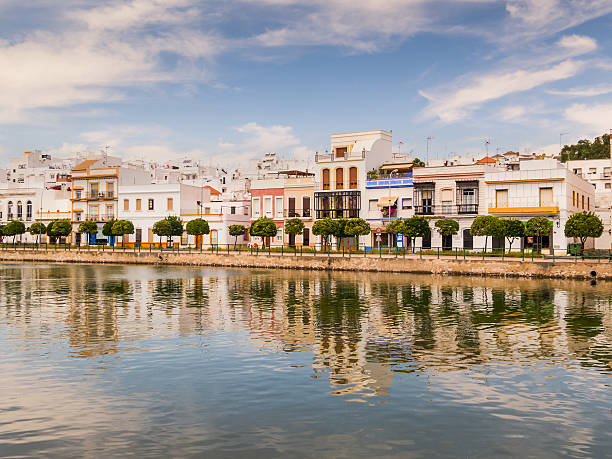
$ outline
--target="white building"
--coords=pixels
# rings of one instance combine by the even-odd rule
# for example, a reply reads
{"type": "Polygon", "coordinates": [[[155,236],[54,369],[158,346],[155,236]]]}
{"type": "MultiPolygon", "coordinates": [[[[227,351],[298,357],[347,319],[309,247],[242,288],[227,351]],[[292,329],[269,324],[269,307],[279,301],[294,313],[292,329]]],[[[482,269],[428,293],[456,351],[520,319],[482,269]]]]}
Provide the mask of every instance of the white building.
{"type": "Polygon", "coordinates": [[[567,161],[566,167],[593,185],[595,190],[595,199],[593,212],[600,217],[604,225],[603,235],[595,240],[595,248],[600,249],[610,249],[611,243],[610,229],[611,219],[610,207],[612,198],[612,184],[611,163],[610,159],[597,159],[593,160],[577,160],[567,161]]]}
{"type": "MultiPolygon", "coordinates": [[[[384,162],[392,162],[392,132],[383,130],[375,130],[340,134],[332,134],[331,139],[331,151],[324,154],[316,153],[314,170],[316,183],[315,190],[315,218],[320,219],[325,217],[338,218],[366,218],[368,205],[367,199],[364,192],[368,171],[375,170],[384,162]]],[[[357,239],[341,242],[348,246],[369,245],[371,241],[371,236],[363,236],[357,239]]]]}
{"type": "MultiPolygon", "coordinates": [[[[595,210],[595,187],[554,159],[543,159],[538,161],[520,161],[520,170],[508,170],[492,169],[485,172],[485,179],[488,187],[487,202],[489,214],[507,218],[515,218],[525,221],[534,216],[543,216],[553,221],[553,233],[543,241],[543,248],[553,248],[558,252],[565,252],[570,242],[564,235],[565,222],[575,213],[595,210]]],[[[531,244],[530,238],[526,238],[515,245],[514,250],[531,244]]]]}

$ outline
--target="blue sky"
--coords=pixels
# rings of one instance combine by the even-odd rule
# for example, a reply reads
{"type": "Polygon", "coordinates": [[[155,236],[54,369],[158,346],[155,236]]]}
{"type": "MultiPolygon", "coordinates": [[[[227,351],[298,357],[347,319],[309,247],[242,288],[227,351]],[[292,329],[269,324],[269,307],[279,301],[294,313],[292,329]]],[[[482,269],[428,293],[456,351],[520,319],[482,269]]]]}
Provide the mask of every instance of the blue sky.
{"type": "Polygon", "coordinates": [[[565,143],[602,134],[612,127],[612,0],[309,0],[228,0],[221,2],[186,0],[61,0],[0,0],[0,163],[26,150],[38,149],[62,155],[110,145],[112,154],[161,160],[186,154],[215,163],[236,163],[268,151],[303,158],[328,147],[330,133],[358,130],[393,129],[394,145],[423,158],[427,136],[433,136],[430,156],[485,153],[485,139],[491,138],[489,149],[557,152],[561,132],[565,143]]]}

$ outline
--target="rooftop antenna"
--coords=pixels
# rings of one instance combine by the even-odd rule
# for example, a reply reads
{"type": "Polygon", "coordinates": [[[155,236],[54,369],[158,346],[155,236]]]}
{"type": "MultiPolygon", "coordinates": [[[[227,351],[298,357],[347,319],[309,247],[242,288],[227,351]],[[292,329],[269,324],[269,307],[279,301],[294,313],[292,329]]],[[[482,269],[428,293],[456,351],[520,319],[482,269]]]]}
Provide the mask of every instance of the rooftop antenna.
{"type": "Polygon", "coordinates": [[[488,157],[489,151],[490,138],[489,138],[485,140],[486,154],[488,157]]]}
{"type": "Polygon", "coordinates": [[[107,144],[104,148],[104,164],[107,165],[108,153],[108,149],[111,147],[108,145],[107,144]]]}

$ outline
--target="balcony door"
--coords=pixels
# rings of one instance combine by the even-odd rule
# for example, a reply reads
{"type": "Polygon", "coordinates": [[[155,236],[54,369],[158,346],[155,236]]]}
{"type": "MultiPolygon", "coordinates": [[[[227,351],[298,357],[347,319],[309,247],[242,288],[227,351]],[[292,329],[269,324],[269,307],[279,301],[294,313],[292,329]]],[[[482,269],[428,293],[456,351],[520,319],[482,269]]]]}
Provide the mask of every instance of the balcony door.
{"type": "Polygon", "coordinates": [[[296,198],[294,197],[289,197],[288,200],[288,218],[292,218],[297,216],[296,211],[296,198]]]}
{"type": "Polygon", "coordinates": [[[501,190],[496,190],[496,208],[507,208],[508,206],[508,191],[507,189],[503,189],[501,190]]]}
{"type": "Polygon", "coordinates": [[[421,204],[423,212],[423,214],[432,214],[433,210],[433,190],[425,190],[421,191],[421,204]]]}
{"type": "Polygon", "coordinates": [[[549,207],[554,205],[553,194],[553,188],[551,187],[547,187],[543,188],[539,188],[539,203],[540,207],[549,207]]]}

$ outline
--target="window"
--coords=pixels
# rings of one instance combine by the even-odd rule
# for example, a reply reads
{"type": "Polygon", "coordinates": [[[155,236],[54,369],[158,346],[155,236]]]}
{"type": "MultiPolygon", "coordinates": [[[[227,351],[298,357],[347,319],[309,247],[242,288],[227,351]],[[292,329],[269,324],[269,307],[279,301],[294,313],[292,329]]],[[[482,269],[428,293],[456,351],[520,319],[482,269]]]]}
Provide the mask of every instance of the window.
{"type": "Polygon", "coordinates": [[[167,198],[167,210],[173,210],[173,198],[167,198]]]}
{"type": "Polygon", "coordinates": [[[31,220],[32,218],[32,203],[31,201],[27,201],[26,208],[26,220],[31,220]]]}
{"type": "Polygon", "coordinates": [[[75,199],[81,199],[82,195],[82,190],[75,190],[75,199]]]}
{"type": "Polygon", "coordinates": [[[136,199],[136,211],[140,211],[142,210],[141,199],[136,199]]]}
{"type": "Polygon", "coordinates": [[[129,209],[129,199],[124,199],[124,211],[128,211],[129,209]]]}
{"type": "Polygon", "coordinates": [[[148,199],[148,210],[152,211],[153,209],[154,211],[154,199],[148,199]]]}
{"type": "Polygon", "coordinates": [[[236,214],[236,208],[235,206],[231,206],[230,211],[231,214],[234,215],[236,214]]]}
{"type": "Polygon", "coordinates": [[[90,198],[98,198],[98,184],[97,182],[94,182],[90,183],[90,198]]]}
{"type": "Polygon", "coordinates": [[[276,218],[282,218],[283,216],[283,202],[284,200],[282,196],[277,196],[275,199],[275,212],[276,218]]]}
{"type": "Polygon", "coordinates": [[[92,220],[98,220],[99,218],[99,210],[97,205],[93,205],[95,206],[90,206],[89,211],[89,219],[92,220]]]}
{"type": "Polygon", "coordinates": [[[612,184],[608,182],[609,183],[605,183],[605,189],[610,189],[612,188],[612,184]]]}
{"type": "Polygon", "coordinates": [[[205,207],[204,209],[204,213],[206,214],[210,214],[211,212],[211,208],[209,207],[205,207]]]}
{"type": "Polygon", "coordinates": [[[253,198],[252,203],[252,214],[254,218],[259,218],[261,215],[260,198],[253,198]]]}
{"type": "Polygon", "coordinates": [[[106,205],[106,220],[110,220],[114,218],[114,216],[113,205],[106,205]]]}
{"type": "Polygon", "coordinates": [[[554,205],[553,196],[553,188],[551,187],[542,187],[540,188],[539,189],[539,206],[542,207],[549,207],[554,205]]]}
{"type": "Polygon", "coordinates": [[[22,203],[23,202],[19,201],[17,203],[17,219],[20,220],[23,218],[23,208],[22,203]]]}
{"type": "Polygon", "coordinates": [[[310,196],[303,196],[303,204],[302,202],[303,216],[306,217],[310,217],[311,213],[310,204],[310,196]]]}
{"type": "Polygon", "coordinates": [[[273,211],[272,207],[273,205],[272,201],[272,197],[264,197],[263,206],[263,215],[266,217],[271,218],[273,215],[273,211]]]}
{"type": "Polygon", "coordinates": [[[350,167],[349,170],[349,188],[352,189],[357,189],[358,187],[358,174],[357,167],[350,167]]]}
{"type": "Polygon", "coordinates": [[[590,197],[587,197],[587,210],[590,211],[590,197]]]}
{"type": "Polygon", "coordinates": [[[188,235],[186,231],[183,231],[182,235],[181,236],[181,244],[183,245],[187,245],[188,243],[188,235]]]}
{"type": "Polygon", "coordinates": [[[370,199],[368,202],[368,210],[370,211],[377,210],[378,206],[377,207],[378,199],[370,199]]]}
{"type": "Polygon", "coordinates": [[[337,158],[344,158],[346,157],[348,148],[346,147],[336,147],[335,152],[336,159],[337,158]]]}
{"type": "Polygon", "coordinates": [[[582,174],[582,169],[580,168],[575,168],[573,171],[575,174],[580,175],[582,174]]]}
{"type": "Polygon", "coordinates": [[[75,220],[78,222],[82,220],[82,212],[75,212],[75,220]]]}
{"type": "Polygon", "coordinates": [[[344,181],[344,169],[342,168],[337,168],[335,172],[335,188],[339,190],[343,189],[344,181]]]}
{"type": "Polygon", "coordinates": [[[453,197],[453,190],[451,189],[442,189],[441,192],[441,196],[442,212],[448,213],[452,211],[453,197]]]}
{"type": "Polygon", "coordinates": [[[582,209],[586,208],[585,207],[585,197],[586,196],[582,195],[581,204],[582,202],[582,209]]]}
{"type": "Polygon", "coordinates": [[[607,178],[611,177],[611,167],[604,167],[603,171],[603,175],[606,179],[607,178]]]}
{"type": "Polygon", "coordinates": [[[589,168],[589,174],[594,174],[592,175],[596,174],[597,170],[596,168],[589,168]]]}
{"type": "Polygon", "coordinates": [[[330,170],[328,169],[323,169],[322,172],[322,186],[323,190],[330,190],[330,170]]]}
{"type": "Polygon", "coordinates": [[[572,191],[572,205],[575,206],[576,206],[576,195],[575,191],[572,191]]]}
{"type": "Polygon", "coordinates": [[[502,189],[500,190],[496,190],[496,207],[499,208],[507,208],[508,206],[508,190],[506,189],[502,189]]]}
{"type": "Polygon", "coordinates": [[[12,201],[9,201],[7,205],[7,218],[9,221],[13,219],[13,205],[12,201]]]}
{"type": "Polygon", "coordinates": [[[402,209],[404,210],[411,209],[412,207],[412,198],[402,198],[402,209]]]}
{"type": "Polygon", "coordinates": [[[107,182],[106,185],[106,197],[109,198],[113,198],[114,196],[114,182],[107,182]]]}

